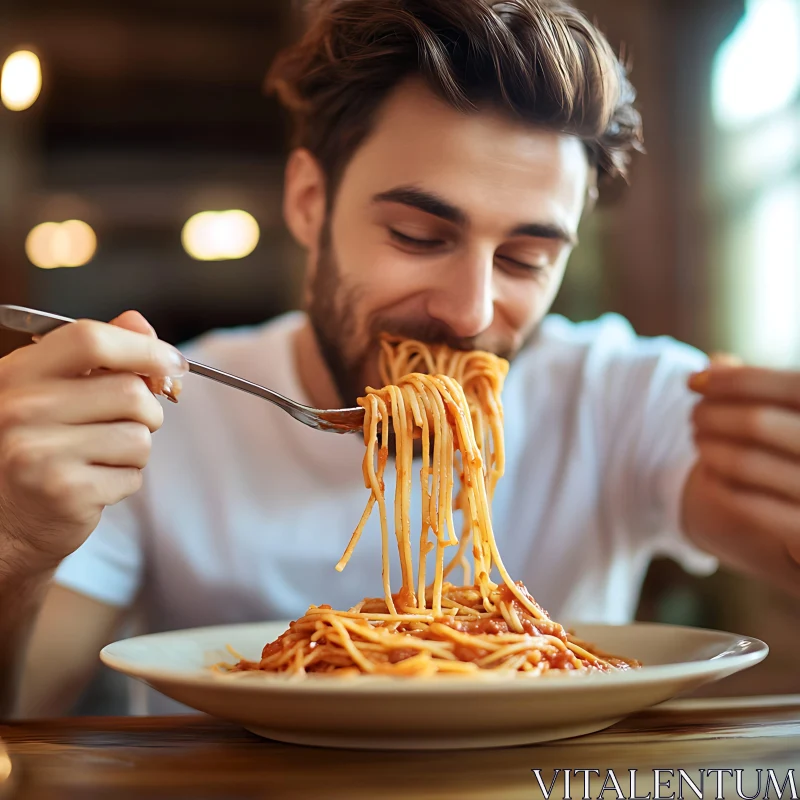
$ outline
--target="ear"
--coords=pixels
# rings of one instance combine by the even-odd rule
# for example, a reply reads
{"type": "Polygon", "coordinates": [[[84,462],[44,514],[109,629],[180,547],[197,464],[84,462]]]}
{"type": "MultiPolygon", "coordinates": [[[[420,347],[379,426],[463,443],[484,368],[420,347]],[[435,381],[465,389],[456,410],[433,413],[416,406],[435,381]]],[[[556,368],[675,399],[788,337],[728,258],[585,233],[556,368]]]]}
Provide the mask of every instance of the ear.
{"type": "Polygon", "coordinates": [[[316,158],[307,150],[302,148],[293,151],[288,160],[285,176],[283,211],[286,224],[293,236],[301,246],[312,254],[316,251],[326,214],[326,189],[324,172],[316,158]]]}

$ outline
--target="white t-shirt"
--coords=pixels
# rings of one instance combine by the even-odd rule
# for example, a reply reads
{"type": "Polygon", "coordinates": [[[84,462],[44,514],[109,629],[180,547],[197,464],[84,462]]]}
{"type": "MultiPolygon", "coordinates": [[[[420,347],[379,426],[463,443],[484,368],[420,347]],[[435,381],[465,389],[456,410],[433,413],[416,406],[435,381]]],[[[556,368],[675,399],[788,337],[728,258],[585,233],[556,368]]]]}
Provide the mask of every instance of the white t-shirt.
{"type": "MultiPolygon", "coordinates": [[[[179,406],[167,406],[165,424],[156,437],[142,492],[105,512],[96,533],[58,569],[58,583],[109,604],[127,606],[139,598],[149,631],[254,621],[296,619],[311,603],[346,609],[366,596],[381,596],[379,526],[375,513],[343,574],[334,569],[368,500],[360,469],[365,447],[361,436],[320,433],[304,426],[266,402],[195,376],[188,376],[179,406]]],[[[695,456],[688,422],[693,399],[685,384],[689,374],[707,363],[702,354],[670,339],[638,339],[624,319],[611,314],[591,323],[573,324],[558,316],[547,317],[537,338],[513,361],[504,392],[507,470],[497,489],[493,509],[494,530],[505,566],[558,621],[628,622],[634,615],[643,578],[654,554],[670,555],[694,573],[711,572],[716,563],[685,540],[679,525],[681,492],[695,456]]],[[[294,364],[292,341],[304,315],[292,312],[260,327],[210,333],[184,348],[187,356],[307,402],[294,364]]],[[[392,470],[387,470],[387,495],[393,497],[392,470]]],[[[396,556],[391,574],[396,587],[400,572],[396,556]]],[[[415,495],[412,520],[419,518],[419,495],[415,495]]],[[[159,701],[150,710],[172,708],[159,701]]]]}

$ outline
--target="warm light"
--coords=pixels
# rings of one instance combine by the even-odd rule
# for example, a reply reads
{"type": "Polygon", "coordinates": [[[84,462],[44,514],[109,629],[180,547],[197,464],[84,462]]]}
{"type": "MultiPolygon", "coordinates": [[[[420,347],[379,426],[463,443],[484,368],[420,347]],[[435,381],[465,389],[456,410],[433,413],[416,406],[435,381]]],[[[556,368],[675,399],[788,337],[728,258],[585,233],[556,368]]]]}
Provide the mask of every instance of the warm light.
{"type": "Polygon", "coordinates": [[[721,126],[727,128],[739,128],[788,106],[800,92],[800,3],[796,0],[748,0],[746,13],[734,31],[722,45],[716,56],[713,73],[713,105],[714,117],[721,126]]]}
{"type": "Polygon", "coordinates": [[[0,742],[0,790],[3,790],[3,784],[10,779],[12,772],[12,766],[10,758],[0,742]]]}
{"type": "Polygon", "coordinates": [[[25,247],[27,256],[33,265],[45,269],[82,266],[90,261],[96,252],[97,240],[93,229],[85,222],[78,220],[68,220],[62,223],[45,222],[32,229],[27,238],[25,247]]]}
{"type": "Polygon", "coordinates": [[[5,61],[0,78],[0,96],[4,105],[9,109],[15,111],[22,111],[32,106],[39,96],[42,85],[42,76],[39,58],[32,52],[25,50],[12,53],[5,61]]]}
{"type": "Polygon", "coordinates": [[[191,217],[184,226],[182,233],[182,242],[185,250],[193,258],[204,261],[215,261],[241,259],[251,254],[257,245],[260,237],[260,232],[258,224],[251,214],[241,210],[229,210],[227,211],[208,211],[199,213],[191,217]]]}
{"type": "Polygon", "coordinates": [[[54,243],[58,259],[64,267],[76,267],[81,266],[89,262],[95,254],[97,243],[96,235],[91,227],[85,222],[78,220],[69,220],[62,223],[54,243]]]}

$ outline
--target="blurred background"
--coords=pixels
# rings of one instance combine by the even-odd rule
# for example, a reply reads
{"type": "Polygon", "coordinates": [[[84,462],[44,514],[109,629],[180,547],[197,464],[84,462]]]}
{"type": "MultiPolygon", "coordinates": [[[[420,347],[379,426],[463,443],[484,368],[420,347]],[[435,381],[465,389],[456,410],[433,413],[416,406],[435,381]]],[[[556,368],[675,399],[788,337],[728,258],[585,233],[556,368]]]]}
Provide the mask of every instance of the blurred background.
{"type": "MultiPolygon", "coordinates": [[[[0,0],[0,301],[33,306],[68,315],[107,319],[132,306],[144,312],[166,340],[179,343],[211,328],[259,322],[297,305],[302,275],[300,258],[279,217],[286,128],[275,102],[263,95],[263,79],[273,55],[300,27],[289,0],[0,0]]],[[[578,0],[632,64],[649,154],[636,162],[630,187],[615,185],[604,192],[598,211],[588,218],[556,310],[578,321],[612,310],[627,316],[641,335],[669,334],[709,351],[728,351],[760,364],[800,367],[800,0],[578,0]]],[[[800,621],[800,604],[761,585],[722,573],[700,581],[668,562],[657,562],[649,573],[639,618],[731,629],[768,640],[773,654],[763,665],[715,687],[713,692],[800,692],[800,645],[787,635],[800,621]]],[[[0,356],[24,341],[0,332],[0,356]]],[[[83,709],[104,710],[102,690],[95,689],[83,709]]]]}

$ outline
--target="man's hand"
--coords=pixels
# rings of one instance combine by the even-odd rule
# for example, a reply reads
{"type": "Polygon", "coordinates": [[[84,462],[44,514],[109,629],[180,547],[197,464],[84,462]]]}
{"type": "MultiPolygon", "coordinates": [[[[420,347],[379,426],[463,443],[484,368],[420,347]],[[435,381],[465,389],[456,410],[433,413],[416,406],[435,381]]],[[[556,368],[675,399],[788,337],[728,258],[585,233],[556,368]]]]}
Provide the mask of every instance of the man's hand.
{"type": "Polygon", "coordinates": [[[150,452],[151,436],[163,423],[163,410],[141,377],[179,377],[186,372],[186,362],[176,349],[158,340],[149,324],[138,314],[131,311],[109,324],[83,320],[63,327],[43,337],[39,343],[16,351],[0,360],[0,572],[34,573],[54,568],[59,561],[78,548],[97,525],[103,508],[116,503],[138,490],[150,452]]]}
{"type": "Polygon", "coordinates": [[[732,565],[778,582],[800,591],[800,372],[720,365],[690,378],[690,388],[702,396],[693,413],[694,433],[700,457],[686,489],[684,508],[686,527],[691,537],[732,565]]]}

